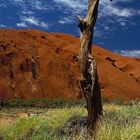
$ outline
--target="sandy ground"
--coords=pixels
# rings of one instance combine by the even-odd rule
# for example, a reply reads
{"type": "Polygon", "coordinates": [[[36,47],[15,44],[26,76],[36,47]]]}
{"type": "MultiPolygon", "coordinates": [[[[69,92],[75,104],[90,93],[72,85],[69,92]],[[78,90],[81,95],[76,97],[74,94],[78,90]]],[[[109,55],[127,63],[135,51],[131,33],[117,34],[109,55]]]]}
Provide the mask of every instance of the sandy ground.
{"type": "Polygon", "coordinates": [[[27,117],[40,115],[44,114],[48,111],[45,109],[40,109],[30,108],[26,109],[28,108],[20,109],[14,108],[8,109],[4,108],[0,110],[0,127],[2,127],[10,125],[16,121],[17,119],[21,118],[25,118],[27,117]]]}

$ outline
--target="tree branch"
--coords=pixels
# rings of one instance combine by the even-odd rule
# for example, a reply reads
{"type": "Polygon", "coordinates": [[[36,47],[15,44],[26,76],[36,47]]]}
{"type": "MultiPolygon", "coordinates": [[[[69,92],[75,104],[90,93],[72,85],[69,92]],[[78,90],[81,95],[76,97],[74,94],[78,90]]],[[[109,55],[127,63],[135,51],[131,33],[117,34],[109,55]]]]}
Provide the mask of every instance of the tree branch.
{"type": "Polygon", "coordinates": [[[81,79],[80,83],[82,91],[85,97],[87,103],[88,117],[88,129],[89,135],[93,136],[93,133],[96,127],[97,122],[100,117],[100,116],[102,113],[102,108],[101,97],[100,86],[98,80],[98,75],[96,65],[96,63],[93,57],[92,56],[92,45],[93,35],[93,31],[97,18],[98,14],[99,0],[88,0],[88,10],[86,18],[84,19],[80,17],[78,17],[78,25],[80,29],[81,33],[80,38],[80,43],[79,60],[81,75],[81,79]]]}

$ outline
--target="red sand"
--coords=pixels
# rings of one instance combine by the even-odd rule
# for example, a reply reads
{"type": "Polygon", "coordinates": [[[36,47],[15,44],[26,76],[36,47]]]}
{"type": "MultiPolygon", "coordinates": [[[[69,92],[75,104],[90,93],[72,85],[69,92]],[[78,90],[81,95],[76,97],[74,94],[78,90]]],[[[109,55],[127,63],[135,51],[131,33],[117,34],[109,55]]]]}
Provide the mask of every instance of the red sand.
{"type": "MultiPolygon", "coordinates": [[[[81,96],[79,86],[79,82],[80,76],[78,64],[77,60],[77,56],[79,49],[79,38],[70,35],[54,33],[48,33],[40,31],[34,30],[0,30],[0,98],[15,98],[17,97],[25,99],[30,98],[43,98],[45,97],[50,99],[63,97],[66,98],[76,98],[81,96]]],[[[128,101],[129,100],[140,98],[140,59],[136,58],[132,58],[124,57],[106,50],[98,46],[94,46],[93,49],[94,55],[97,62],[100,83],[102,88],[102,97],[105,99],[120,99],[128,101]]]]}

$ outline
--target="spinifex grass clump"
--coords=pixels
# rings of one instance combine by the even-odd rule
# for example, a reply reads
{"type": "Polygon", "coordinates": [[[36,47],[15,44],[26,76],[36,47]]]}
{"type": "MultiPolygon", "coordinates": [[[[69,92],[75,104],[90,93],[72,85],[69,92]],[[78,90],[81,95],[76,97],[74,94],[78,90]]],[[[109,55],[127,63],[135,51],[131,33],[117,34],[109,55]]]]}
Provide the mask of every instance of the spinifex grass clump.
{"type": "MultiPolygon", "coordinates": [[[[67,107],[60,108],[50,109],[48,111],[41,114],[37,116],[23,118],[19,118],[15,121],[10,124],[11,125],[3,126],[5,127],[0,126],[0,139],[5,140],[59,140],[63,140],[67,139],[74,140],[86,140],[87,138],[87,129],[86,124],[87,126],[86,120],[87,112],[85,107],[80,106],[80,107],[76,106],[76,107],[67,108],[67,107]]],[[[110,104],[106,103],[105,102],[103,110],[104,109],[102,120],[99,125],[101,125],[100,126],[96,135],[96,139],[99,140],[139,140],[140,138],[140,102],[138,102],[133,104],[121,104],[121,105],[109,103],[110,104]]],[[[35,107],[32,111],[36,111],[35,107]]],[[[11,113],[10,109],[8,113],[11,113]]],[[[1,109],[0,113],[2,113],[1,109]]]]}
{"type": "Polygon", "coordinates": [[[82,116],[86,115],[86,111],[85,108],[81,107],[74,107],[70,108],[54,109],[49,110],[47,113],[45,111],[43,115],[38,116],[30,117],[19,119],[9,126],[0,129],[3,131],[0,134],[1,139],[2,138],[4,138],[4,140],[23,140],[21,139],[28,140],[30,139],[35,140],[44,140],[55,139],[53,140],[57,139],[55,138],[60,139],[58,138],[62,139],[63,135],[60,135],[59,132],[60,128],[64,126],[64,125],[68,120],[70,118],[73,116],[77,115],[82,116]]]}

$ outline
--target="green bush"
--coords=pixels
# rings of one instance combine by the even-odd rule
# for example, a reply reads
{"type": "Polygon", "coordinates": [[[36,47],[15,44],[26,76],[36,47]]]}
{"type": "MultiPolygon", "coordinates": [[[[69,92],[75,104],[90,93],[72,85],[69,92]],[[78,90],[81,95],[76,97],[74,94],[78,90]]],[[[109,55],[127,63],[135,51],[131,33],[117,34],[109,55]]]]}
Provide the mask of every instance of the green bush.
{"type": "Polygon", "coordinates": [[[78,106],[83,105],[81,106],[85,105],[85,100],[83,99],[78,100],[80,99],[52,99],[52,100],[44,98],[45,99],[38,99],[35,98],[31,99],[24,100],[20,99],[12,99],[6,100],[8,99],[0,100],[0,107],[14,107],[18,108],[25,107],[39,107],[46,108],[44,107],[51,108],[56,108],[67,107],[78,106]]]}

